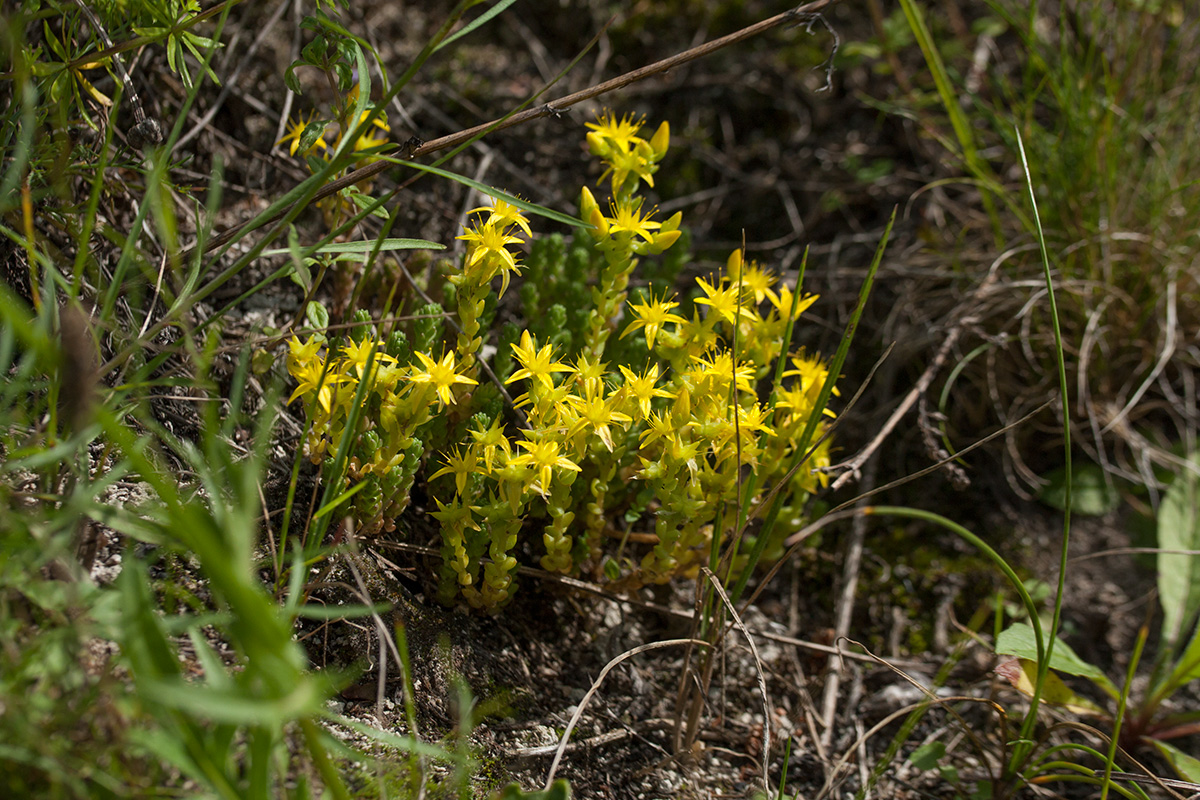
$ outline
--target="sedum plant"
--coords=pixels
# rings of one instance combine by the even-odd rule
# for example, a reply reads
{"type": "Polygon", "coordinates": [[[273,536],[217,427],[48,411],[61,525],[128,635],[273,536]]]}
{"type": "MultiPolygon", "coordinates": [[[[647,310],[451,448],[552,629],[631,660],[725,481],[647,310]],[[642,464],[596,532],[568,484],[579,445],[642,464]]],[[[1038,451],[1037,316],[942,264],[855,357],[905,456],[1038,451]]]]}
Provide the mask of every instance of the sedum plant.
{"type": "Polygon", "coordinates": [[[686,304],[651,286],[630,299],[629,287],[641,258],[662,254],[680,239],[681,214],[659,221],[638,190],[649,184],[670,143],[666,122],[648,140],[639,136],[641,122],[607,115],[588,125],[588,149],[605,164],[611,198],[604,206],[587,186],[581,190],[579,245],[598,268],[576,346],[565,353],[527,329],[513,332],[493,371],[513,393],[512,423],[480,368],[485,337],[484,316],[496,277],[501,296],[521,267],[515,248],[534,236],[519,202],[500,200],[471,212],[465,257],[448,282],[460,332],[443,345],[434,306],[415,326],[411,343],[399,332],[381,341],[368,328],[337,346],[319,336],[291,341],[288,369],[300,383],[290,400],[303,402],[309,422],[306,452],[314,462],[330,461],[348,435],[354,435],[346,478],[354,515],[367,531],[392,530],[423,459],[441,451],[427,481],[442,537],[441,600],[450,603],[460,596],[475,608],[498,609],[513,596],[519,554],[532,551],[543,570],[605,579],[628,588],[694,574],[722,534],[735,528],[739,511],[778,494],[789,519],[802,516],[829,460],[827,437],[810,453],[797,452],[802,433],[817,412],[816,402],[829,368],[813,354],[786,352],[793,324],[817,297],[797,295],[768,270],[734,251],[722,275],[696,279],[695,301],[686,304]],[[744,469],[756,472],[752,497],[740,497],[744,469]],[[807,456],[807,469],[792,468],[807,456]],[[361,419],[351,434],[347,422],[361,419]]]}

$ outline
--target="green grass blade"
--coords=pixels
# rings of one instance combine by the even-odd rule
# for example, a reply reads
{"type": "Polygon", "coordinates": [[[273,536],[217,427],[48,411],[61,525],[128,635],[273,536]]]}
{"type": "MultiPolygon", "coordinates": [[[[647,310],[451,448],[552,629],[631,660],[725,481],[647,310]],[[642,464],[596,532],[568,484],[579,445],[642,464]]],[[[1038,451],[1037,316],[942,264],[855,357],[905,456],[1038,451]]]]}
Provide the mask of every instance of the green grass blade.
{"type": "Polygon", "coordinates": [[[469,187],[485,195],[504,201],[532,214],[538,215],[574,228],[589,228],[588,224],[574,217],[522,199],[459,174],[437,167],[389,157],[388,160],[400,165],[439,176],[469,187]]]}
{"type": "MultiPolygon", "coordinates": [[[[1016,746],[1011,760],[1006,767],[1006,775],[1015,774],[1030,751],[1042,685],[1045,679],[1060,623],[1065,590],[1072,505],[1072,463],[1070,422],[1065,411],[1070,405],[1062,334],[1054,288],[1054,280],[1030,170],[1019,129],[1015,130],[1026,187],[1033,214],[1046,285],[1050,316],[1053,327],[1061,406],[1064,410],[1062,427],[1065,476],[1063,521],[1058,578],[1053,615],[1044,655],[1038,662],[1038,677],[1030,703],[1030,708],[1021,728],[1022,742],[1016,746]]],[[[1037,625],[1035,613],[1030,620],[1037,625]]]]}
{"type": "Polygon", "coordinates": [[[458,31],[444,39],[434,48],[433,52],[437,52],[460,38],[467,35],[497,16],[513,4],[516,0],[501,0],[492,7],[458,31]]]}
{"type": "MultiPolygon", "coordinates": [[[[844,331],[837,351],[830,364],[828,375],[818,395],[813,412],[797,444],[797,455],[787,474],[791,475],[811,457],[810,444],[828,403],[855,336],[894,225],[898,208],[894,208],[880,240],[871,263],[860,287],[856,306],[844,331]]],[[[769,537],[776,522],[782,494],[777,487],[770,499],[770,509],[759,537],[765,539],[769,537]]],[[[737,604],[749,578],[744,574],[738,581],[730,595],[731,602],[737,604]]]]}

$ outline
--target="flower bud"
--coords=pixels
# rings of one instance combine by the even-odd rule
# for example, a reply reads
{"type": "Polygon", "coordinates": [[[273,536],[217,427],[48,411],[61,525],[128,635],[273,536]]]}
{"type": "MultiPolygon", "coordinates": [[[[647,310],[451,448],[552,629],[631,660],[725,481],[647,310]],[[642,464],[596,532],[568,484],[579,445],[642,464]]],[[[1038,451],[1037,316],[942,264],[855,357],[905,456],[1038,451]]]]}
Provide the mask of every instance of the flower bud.
{"type": "Polygon", "coordinates": [[[609,233],[609,220],[600,210],[598,206],[592,209],[588,220],[593,227],[592,236],[599,240],[607,237],[609,233]]]}
{"type": "Polygon", "coordinates": [[[743,255],[740,248],[733,251],[727,259],[726,268],[726,274],[732,279],[736,278],[740,273],[743,262],[743,255]]]}
{"type": "Polygon", "coordinates": [[[655,161],[661,160],[665,155],[668,149],[670,136],[669,125],[667,121],[663,121],[652,138],[650,144],[655,156],[655,161]]]}
{"type": "Polygon", "coordinates": [[[586,221],[590,221],[593,211],[599,208],[595,199],[588,187],[584,186],[581,192],[579,219],[586,221]]]}

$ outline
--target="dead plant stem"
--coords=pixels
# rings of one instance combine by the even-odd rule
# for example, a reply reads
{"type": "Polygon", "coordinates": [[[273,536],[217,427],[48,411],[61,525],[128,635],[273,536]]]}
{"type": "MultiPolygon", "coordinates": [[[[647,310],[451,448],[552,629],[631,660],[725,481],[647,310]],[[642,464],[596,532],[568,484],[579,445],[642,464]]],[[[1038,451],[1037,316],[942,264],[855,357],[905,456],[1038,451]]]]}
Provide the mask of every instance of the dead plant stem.
{"type": "MultiPolygon", "coordinates": [[[[836,0],[814,0],[719,38],[542,105],[426,142],[414,142],[401,148],[402,155],[409,160],[457,146],[489,133],[518,125],[535,119],[558,115],[571,106],[657,75],[758,35],[786,23],[799,23],[813,18],[836,0]]],[[[381,160],[364,166],[322,187],[308,202],[317,202],[350,186],[372,178],[394,165],[391,161],[381,160]]],[[[248,223],[244,223],[206,241],[202,250],[207,253],[239,238],[248,223]]],[[[267,225],[284,216],[286,211],[258,226],[267,225]]],[[[183,257],[185,261],[192,251],[186,251],[183,257]]]]}
{"type": "MultiPolygon", "coordinates": [[[[846,547],[841,589],[836,607],[835,642],[848,636],[853,613],[867,524],[867,515],[859,513],[854,516],[851,525],[851,532],[846,547]]],[[[834,728],[843,662],[839,659],[830,659],[827,668],[827,678],[824,688],[821,717],[823,728],[821,742],[824,749],[828,752],[832,749],[834,728]]],[[[878,463],[877,459],[868,458],[863,475],[861,485],[869,491],[875,483],[878,463]]],[[[856,506],[856,510],[868,504],[865,494],[856,506]]]]}

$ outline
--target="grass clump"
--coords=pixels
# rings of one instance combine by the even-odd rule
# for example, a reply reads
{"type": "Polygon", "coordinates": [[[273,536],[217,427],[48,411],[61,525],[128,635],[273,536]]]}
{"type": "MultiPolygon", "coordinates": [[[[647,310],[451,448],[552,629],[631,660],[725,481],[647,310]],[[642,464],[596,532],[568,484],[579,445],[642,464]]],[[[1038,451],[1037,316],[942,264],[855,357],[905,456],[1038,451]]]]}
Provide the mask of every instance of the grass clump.
{"type": "MultiPolygon", "coordinates": [[[[923,129],[952,157],[947,192],[962,175],[963,197],[979,197],[982,215],[945,217],[944,232],[927,231],[928,248],[955,275],[982,283],[984,276],[963,274],[974,250],[993,253],[992,278],[961,312],[985,320],[990,337],[967,355],[946,409],[959,432],[979,430],[971,394],[990,396],[997,418],[1011,421],[1040,403],[1054,387],[1053,339],[1039,280],[1034,220],[1020,201],[1017,134],[1024,141],[1053,270],[1073,398],[1067,409],[1081,453],[1105,470],[1106,481],[1161,488],[1154,465],[1172,470],[1171,450],[1197,422],[1193,405],[1185,402],[1187,376],[1199,365],[1185,341],[1200,324],[1200,284],[1194,265],[1198,243],[1192,221],[1200,210],[1195,115],[1200,108],[1200,89],[1195,80],[1200,29],[1173,4],[1138,5],[1079,2],[1016,4],[996,0],[970,18],[929,16],[923,4],[908,1],[889,18],[880,17],[880,43],[900,87],[890,99],[916,111],[923,129]],[[909,72],[892,49],[910,40],[920,46],[928,71],[909,72]],[[1000,57],[997,49],[1022,53],[1018,60],[1000,57]]],[[[1011,484],[1020,491],[1039,492],[1055,459],[1043,449],[1024,446],[1046,431],[1035,425],[1011,434],[1006,454],[1011,484]]]]}
{"type": "Polygon", "coordinates": [[[0,650],[0,791],[15,797],[85,797],[102,792],[117,793],[151,788],[160,774],[152,760],[130,748],[133,731],[147,721],[132,701],[132,692],[116,672],[112,649],[102,637],[114,635],[111,598],[77,576],[72,529],[60,525],[27,501],[6,496],[0,519],[5,532],[0,565],[0,616],[3,641],[0,650]]]}
{"type": "MultiPolygon", "coordinates": [[[[45,797],[138,796],[159,792],[225,797],[350,797],[355,762],[371,760],[343,744],[330,729],[349,725],[325,705],[349,675],[314,668],[294,633],[298,619],[332,614],[306,604],[310,588],[302,560],[292,563],[278,595],[265,583],[263,482],[280,396],[250,376],[251,345],[243,340],[223,351],[223,332],[237,303],[295,270],[281,268],[255,284],[247,275],[267,240],[222,263],[203,257],[222,198],[221,163],[214,166],[204,206],[173,181],[181,166],[171,158],[188,108],[212,74],[209,64],[224,26],[220,15],[212,39],[189,34],[189,28],[215,16],[190,4],[130,4],[129,15],[102,20],[83,5],[24,3],[7,10],[1,26],[6,68],[0,143],[0,209],[4,284],[0,286],[0,606],[4,643],[0,647],[0,794],[45,797]],[[121,53],[162,43],[169,68],[186,75],[180,124],[168,133],[134,94],[121,53]],[[117,114],[91,116],[98,105],[119,110],[123,91],[135,122],[126,128],[117,114]],[[222,309],[208,304],[231,285],[251,287],[222,309]],[[109,69],[115,91],[105,95],[85,73],[109,69]],[[185,251],[181,232],[190,222],[198,244],[185,251]],[[97,574],[99,556],[111,570],[97,574]]],[[[373,731],[382,756],[409,763],[417,784],[430,782],[426,764],[458,764],[459,755],[405,736],[373,731]]],[[[312,180],[228,238],[237,240],[281,210],[294,216],[336,170],[365,156],[349,144],[343,164],[329,163],[312,180]]],[[[338,619],[375,611],[361,606],[332,611],[338,619]]],[[[296,246],[292,252],[300,265],[315,249],[296,246]]],[[[358,210],[336,221],[343,226],[362,220],[358,210]]]]}
{"type": "Polygon", "coordinates": [[[897,87],[889,98],[952,163],[927,190],[947,201],[922,218],[921,238],[950,290],[942,301],[912,312],[922,326],[940,317],[980,325],[980,340],[967,342],[942,394],[950,434],[977,437],[984,422],[977,396],[986,397],[1000,424],[1010,423],[1054,395],[1062,400],[1060,417],[1008,432],[1004,458],[1009,485],[1028,497],[1041,495],[1065,512],[1053,619],[1043,624],[1025,590],[1009,575],[1033,622],[998,632],[997,652],[1021,657],[1001,671],[1033,703],[1017,725],[1003,718],[995,742],[970,737],[973,749],[992,763],[990,780],[960,782],[958,790],[968,796],[1017,796],[1027,783],[1082,782],[1126,797],[1143,796],[1135,784],[1157,782],[1152,776],[1120,774],[1113,766],[1156,751],[1185,778],[1196,780],[1195,759],[1176,744],[1194,731],[1192,714],[1170,710],[1169,698],[1192,680],[1195,600],[1184,588],[1193,576],[1194,464],[1180,454],[1194,451],[1196,353],[1185,344],[1200,324],[1200,289],[1194,267],[1196,239],[1192,224],[1198,206],[1193,117],[1200,94],[1194,75],[1199,28],[1170,4],[1128,6],[1097,3],[1011,4],[999,0],[961,15],[931,15],[925,4],[904,0],[891,18],[875,15],[881,45],[897,87]],[[1058,638],[1070,604],[1066,550],[1073,512],[1115,510],[1122,490],[1159,502],[1160,577],[1165,622],[1145,693],[1132,689],[1143,645],[1154,640],[1142,627],[1123,689],[1058,638]],[[1052,724],[1041,703],[1104,719],[1097,728],[1052,724]],[[1101,705],[1081,697],[1053,672],[1088,678],[1108,701],[1101,705]],[[915,74],[905,69],[903,44],[917,44],[925,65],[915,74]],[[1080,730],[1101,742],[1095,746],[1078,742],[1080,730]],[[1077,466],[1081,455],[1103,468],[1077,466]],[[975,258],[990,268],[972,273],[975,258]]]}

